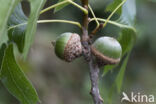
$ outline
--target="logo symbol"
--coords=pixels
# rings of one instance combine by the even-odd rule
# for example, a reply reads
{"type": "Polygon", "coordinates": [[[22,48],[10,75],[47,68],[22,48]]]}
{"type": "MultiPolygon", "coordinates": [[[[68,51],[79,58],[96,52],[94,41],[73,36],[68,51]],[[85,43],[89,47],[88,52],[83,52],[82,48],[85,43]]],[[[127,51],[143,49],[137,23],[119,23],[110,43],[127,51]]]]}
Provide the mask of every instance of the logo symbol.
{"type": "Polygon", "coordinates": [[[139,93],[136,93],[136,94],[133,92],[131,92],[131,96],[129,96],[124,92],[122,92],[122,96],[124,97],[121,98],[121,102],[122,102],[126,101],[135,103],[139,102],[143,103],[147,102],[145,103],[154,103],[155,102],[154,97],[154,95],[147,95],[139,93]]]}
{"type": "Polygon", "coordinates": [[[121,93],[123,94],[123,99],[122,97],[121,101],[122,103],[125,99],[125,101],[129,101],[130,103],[130,100],[128,96],[125,92],[121,93]]]}

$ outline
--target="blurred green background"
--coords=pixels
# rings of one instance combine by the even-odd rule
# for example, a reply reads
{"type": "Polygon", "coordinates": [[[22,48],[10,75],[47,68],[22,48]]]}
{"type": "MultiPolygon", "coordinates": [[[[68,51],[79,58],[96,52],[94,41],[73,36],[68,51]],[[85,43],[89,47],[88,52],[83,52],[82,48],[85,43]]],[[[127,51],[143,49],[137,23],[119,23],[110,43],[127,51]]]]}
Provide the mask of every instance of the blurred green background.
{"type": "MultiPolygon", "coordinates": [[[[17,61],[24,70],[29,79],[31,80],[37,91],[41,101],[42,102],[38,104],[93,104],[91,96],[89,95],[90,87],[89,73],[89,69],[83,58],[80,58],[71,63],[64,62],[56,57],[55,55],[53,46],[51,45],[51,41],[56,39],[58,35],[64,32],[75,32],[81,34],[81,30],[75,26],[69,24],[55,23],[49,23],[47,24],[39,24],[38,27],[35,40],[30,51],[28,61],[26,62],[22,61],[20,57],[17,57],[17,61]]],[[[151,94],[156,96],[156,0],[136,0],[137,15],[136,19],[137,39],[136,44],[132,52],[129,60],[124,78],[122,90],[128,94],[132,92],[144,94],[149,95],[151,94]]],[[[99,83],[100,89],[101,94],[105,102],[112,101],[113,104],[121,104],[120,100],[121,100],[122,95],[113,90],[112,89],[112,93],[109,92],[112,85],[117,74],[119,70],[115,69],[116,70],[110,71],[106,76],[102,77],[103,70],[101,70],[100,75],[100,79],[99,83]],[[110,94],[113,94],[111,99],[110,94]]],[[[54,14],[53,10],[45,13],[40,16],[40,19],[61,19],[72,20],[82,22],[82,12],[73,6],[70,5],[62,10],[54,14]]],[[[111,13],[105,11],[106,6],[109,4],[110,0],[91,0],[91,4],[97,17],[105,18],[111,13]]],[[[11,95],[7,91],[0,82],[0,104],[19,104],[19,102],[11,95]]],[[[118,28],[108,25],[107,27],[98,33],[97,37],[104,35],[107,35],[115,37],[119,34],[118,28]]],[[[30,11],[28,2],[23,1],[23,9],[25,13],[28,17],[30,11]]],[[[57,2],[55,0],[47,0],[45,7],[49,6],[57,2]]],[[[90,26],[90,30],[95,27],[94,21],[90,26]]],[[[119,16],[115,14],[112,20],[116,20],[119,16]]],[[[131,103],[125,103],[126,104],[133,104],[131,103]]]]}

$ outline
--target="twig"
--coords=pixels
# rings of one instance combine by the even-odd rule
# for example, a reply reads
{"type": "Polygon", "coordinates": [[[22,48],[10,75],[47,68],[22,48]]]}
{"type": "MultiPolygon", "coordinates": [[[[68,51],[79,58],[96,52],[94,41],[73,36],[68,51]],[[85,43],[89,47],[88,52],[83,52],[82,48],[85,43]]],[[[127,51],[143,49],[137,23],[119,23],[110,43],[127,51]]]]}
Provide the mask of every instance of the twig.
{"type": "Polygon", "coordinates": [[[91,39],[101,28],[102,30],[103,24],[103,23],[102,23],[91,32],[90,37],[91,39]]]}
{"type": "MultiPolygon", "coordinates": [[[[83,55],[86,61],[89,62],[90,60],[90,49],[89,42],[88,29],[88,22],[89,24],[88,18],[88,14],[83,14],[83,20],[82,33],[82,39],[83,51],[83,55]]],[[[87,9],[85,10],[88,10],[88,0],[80,0],[82,1],[82,6],[87,9]]]]}
{"type": "Polygon", "coordinates": [[[89,63],[90,71],[91,87],[91,91],[90,94],[92,95],[94,102],[94,104],[103,104],[103,100],[100,95],[98,85],[99,71],[98,65],[93,63],[93,60],[92,59],[89,63]]]}
{"type": "MultiPolygon", "coordinates": [[[[93,59],[91,53],[90,45],[89,42],[90,44],[90,39],[88,33],[88,22],[89,24],[88,18],[88,14],[84,14],[83,17],[82,33],[82,39],[83,51],[83,55],[86,60],[89,64],[90,72],[91,88],[91,89],[90,93],[93,99],[94,103],[95,104],[103,104],[103,100],[100,95],[98,85],[99,69],[97,63],[93,63],[93,59]]],[[[88,10],[88,0],[81,0],[82,4],[82,6],[88,10]]]]}

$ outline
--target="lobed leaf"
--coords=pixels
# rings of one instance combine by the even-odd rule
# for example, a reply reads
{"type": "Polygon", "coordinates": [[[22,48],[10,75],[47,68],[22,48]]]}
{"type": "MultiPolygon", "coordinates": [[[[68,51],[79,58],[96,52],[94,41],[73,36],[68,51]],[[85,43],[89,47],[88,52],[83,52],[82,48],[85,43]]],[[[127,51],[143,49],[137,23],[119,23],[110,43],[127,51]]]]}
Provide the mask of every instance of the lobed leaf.
{"type": "MultiPolygon", "coordinates": [[[[13,42],[17,45],[19,52],[21,52],[22,54],[24,47],[25,36],[26,26],[28,25],[24,24],[26,25],[22,25],[14,28],[9,29],[8,32],[9,41],[13,42]]],[[[23,12],[21,5],[21,3],[19,3],[16,7],[14,11],[10,17],[8,21],[8,26],[11,27],[21,24],[25,23],[27,22],[27,18],[23,12]]]]}
{"type": "MultiPolygon", "coordinates": [[[[121,0],[113,0],[115,1],[111,3],[107,6],[106,11],[112,11],[123,1],[121,0]]],[[[122,8],[119,8],[116,13],[121,14],[122,12],[122,8]]]]}
{"type": "Polygon", "coordinates": [[[120,68],[120,70],[117,76],[115,81],[117,88],[118,93],[120,93],[121,89],[124,76],[124,75],[128,61],[130,55],[130,51],[124,60],[120,68]]]}
{"type": "MultiPolygon", "coordinates": [[[[121,15],[119,20],[118,21],[118,22],[129,25],[134,26],[136,13],[136,7],[135,0],[127,0],[124,5],[120,8],[117,10],[119,11],[115,12],[121,15]]],[[[111,12],[123,1],[121,0],[114,0],[114,2],[113,2],[109,5],[107,6],[106,11],[111,11],[111,12]]]]}
{"type": "Polygon", "coordinates": [[[135,0],[127,0],[123,6],[122,9],[122,13],[120,19],[118,20],[119,22],[133,27],[135,24],[136,10],[136,5],[135,0]]]}
{"type": "Polygon", "coordinates": [[[0,0],[0,5],[1,3],[0,10],[0,41],[4,41],[3,38],[7,36],[3,36],[6,35],[7,26],[7,22],[9,18],[9,17],[11,14],[16,5],[21,1],[19,0],[0,0]]]}
{"type": "MultiPolygon", "coordinates": [[[[36,104],[39,100],[36,92],[34,88],[28,80],[25,75],[17,64],[13,53],[13,44],[11,44],[6,48],[5,53],[3,59],[2,65],[1,69],[0,78],[3,84],[8,90],[11,94],[15,96],[22,104],[36,104]]],[[[1,50],[0,52],[2,52],[1,50]]]]}
{"type": "Polygon", "coordinates": [[[28,20],[27,28],[25,36],[25,40],[24,45],[25,43],[24,52],[23,54],[24,56],[25,59],[27,55],[31,45],[32,45],[34,39],[35,31],[36,33],[37,22],[40,12],[40,11],[45,3],[47,1],[45,0],[29,0],[29,1],[31,5],[31,11],[30,16],[28,20]]]}
{"type": "Polygon", "coordinates": [[[3,35],[1,35],[0,42],[0,46],[2,46],[2,44],[7,43],[8,40],[7,29],[6,27],[3,33],[3,35]]]}
{"type": "Polygon", "coordinates": [[[132,29],[122,28],[121,31],[120,36],[119,34],[118,41],[120,42],[122,49],[122,56],[123,56],[130,51],[131,51],[132,48],[135,42],[136,38],[136,32],[132,29]]]}
{"type": "Polygon", "coordinates": [[[120,92],[124,76],[124,73],[126,69],[126,67],[128,60],[130,52],[132,49],[135,43],[136,37],[136,31],[133,26],[135,25],[136,8],[135,0],[127,0],[125,4],[123,5],[122,9],[122,13],[120,19],[118,21],[123,24],[125,24],[129,26],[131,27],[129,27],[121,28],[121,33],[118,38],[119,41],[122,47],[122,57],[126,55],[127,54],[128,54],[122,64],[120,68],[120,70],[116,78],[116,84],[118,92],[120,92]]]}

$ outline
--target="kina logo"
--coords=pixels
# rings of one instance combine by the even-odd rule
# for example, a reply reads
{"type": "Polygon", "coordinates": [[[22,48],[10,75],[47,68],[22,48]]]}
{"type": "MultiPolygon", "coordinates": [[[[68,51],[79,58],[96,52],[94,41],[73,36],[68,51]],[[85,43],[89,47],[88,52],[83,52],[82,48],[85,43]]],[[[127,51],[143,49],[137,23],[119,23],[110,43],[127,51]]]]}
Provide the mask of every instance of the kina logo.
{"type": "Polygon", "coordinates": [[[144,102],[149,103],[154,103],[155,102],[155,98],[154,95],[149,95],[138,93],[134,94],[136,93],[132,92],[131,93],[130,95],[132,96],[128,96],[125,92],[122,92],[122,95],[121,102],[128,101],[126,102],[140,103],[146,103],[144,102]]]}

